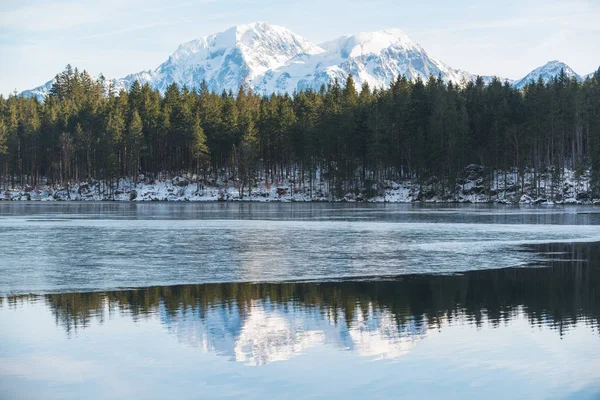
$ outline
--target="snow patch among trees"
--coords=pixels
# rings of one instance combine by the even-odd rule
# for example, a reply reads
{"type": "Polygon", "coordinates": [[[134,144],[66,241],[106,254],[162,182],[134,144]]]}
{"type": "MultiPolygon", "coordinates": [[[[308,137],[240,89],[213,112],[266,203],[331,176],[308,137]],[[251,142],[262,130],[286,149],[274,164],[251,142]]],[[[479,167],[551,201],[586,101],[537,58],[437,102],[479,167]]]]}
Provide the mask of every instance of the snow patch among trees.
{"type": "Polygon", "coordinates": [[[243,188],[238,179],[203,180],[192,174],[170,176],[163,174],[156,179],[140,176],[137,181],[131,178],[122,178],[109,183],[101,181],[86,182],[67,186],[60,186],[43,184],[39,187],[19,187],[5,191],[1,200],[26,201],[188,201],[192,202],[215,201],[288,202],[374,202],[405,203],[417,202],[462,203],[545,204],[597,204],[600,200],[593,197],[590,185],[590,171],[579,174],[575,171],[565,170],[558,177],[550,172],[535,175],[531,170],[520,177],[516,170],[498,171],[487,174],[482,166],[471,165],[462,172],[453,188],[441,188],[434,179],[424,183],[409,179],[397,182],[388,180],[370,187],[339,194],[339,189],[330,187],[325,179],[321,179],[320,170],[316,175],[317,179],[301,181],[300,175],[276,182],[263,179],[250,187],[243,188]]]}

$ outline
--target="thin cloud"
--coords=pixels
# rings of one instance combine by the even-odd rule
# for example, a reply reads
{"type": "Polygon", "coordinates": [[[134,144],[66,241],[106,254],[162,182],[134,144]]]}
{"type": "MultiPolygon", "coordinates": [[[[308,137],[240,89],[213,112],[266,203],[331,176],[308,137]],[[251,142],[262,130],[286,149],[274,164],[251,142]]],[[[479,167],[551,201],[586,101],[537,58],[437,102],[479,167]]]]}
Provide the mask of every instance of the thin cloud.
{"type": "Polygon", "coordinates": [[[565,30],[560,30],[555,33],[541,41],[541,43],[536,47],[540,49],[549,48],[553,48],[560,44],[566,43],[572,38],[573,34],[571,31],[565,30]]]}
{"type": "Polygon", "coordinates": [[[100,6],[87,6],[82,2],[59,2],[42,4],[35,6],[28,6],[9,11],[0,12],[0,24],[1,28],[19,31],[56,31],[92,23],[96,23],[108,20],[114,17],[120,10],[124,9],[128,6],[127,1],[110,1],[100,6]]]}
{"type": "Polygon", "coordinates": [[[132,27],[104,32],[96,34],[88,35],[80,37],[79,40],[94,39],[120,35],[126,33],[142,30],[159,27],[172,25],[180,23],[186,21],[180,20],[175,21],[162,22],[140,25],[132,27]]]}
{"type": "Polygon", "coordinates": [[[196,1],[189,1],[181,3],[168,5],[168,6],[155,7],[147,8],[144,11],[153,13],[162,12],[170,10],[174,10],[187,7],[198,5],[213,3],[219,0],[198,0],[196,1]]]}
{"type": "Polygon", "coordinates": [[[549,26],[566,26],[576,30],[600,31],[600,8],[581,1],[581,8],[574,8],[578,11],[570,14],[565,14],[562,6],[557,5],[551,9],[557,12],[539,17],[519,17],[503,19],[480,23],[468,24],[442,29],[437,29],[419,32],[422,35],[434,35],[448,33],[457,33],[478,30],[500,29],[504,28],[519,27],[527,28],[535,25],[549,26]]]}
{"type": "Polygon", "coordinates": [[[443,29],[438,29],[421,32],[419,33],[423,35],[429,35],[445,33],[464,32],[474,30],[495,29],[522,26],[529,26],[539,24],[548,24],[557,22],[561,20],[561,17],[555,16],[548,16],[550,17],[532,18],[512,18],[493,21],[483,23],[469,24],[443,29]]]}

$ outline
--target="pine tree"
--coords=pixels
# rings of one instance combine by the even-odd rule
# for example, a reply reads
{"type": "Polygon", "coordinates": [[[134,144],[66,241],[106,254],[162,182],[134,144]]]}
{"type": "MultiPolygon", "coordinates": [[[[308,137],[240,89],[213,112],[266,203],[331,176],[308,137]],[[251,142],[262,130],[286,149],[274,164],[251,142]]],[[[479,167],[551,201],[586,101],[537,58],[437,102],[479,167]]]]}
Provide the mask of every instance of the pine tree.
{"type": "Polygon", "coordinates": [[[127,162],[127,176],[130,176],[137,180],[140,169],[140,157],[143,147],[143,127],[141,118],[137,110],[134,110],[128,125],[126,141],[127,141],[128,155],[129,158],[127,162]]]}

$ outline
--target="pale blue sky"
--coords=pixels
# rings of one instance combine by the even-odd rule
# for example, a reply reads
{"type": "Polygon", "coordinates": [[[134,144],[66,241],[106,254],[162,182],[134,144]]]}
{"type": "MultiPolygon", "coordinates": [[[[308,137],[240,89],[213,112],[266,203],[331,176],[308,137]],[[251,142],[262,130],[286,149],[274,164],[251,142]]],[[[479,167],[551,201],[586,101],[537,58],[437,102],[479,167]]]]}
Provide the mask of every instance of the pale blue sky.
{"type": "Polygon", "coordinates": [[[0,93],[25,90],[42,84],[50,79],[68,63],[96,74],[101,72],[112,78],[157,67],[183,42],[224,30],[236,24],[261,21],[283,26],[317,43],[349,33],[394,28],[401,28],[433,55],[452,67],[483,75],[498,75],[509,78],[520,78],[534,68],[554,59],[564,61],[582,75],[591,72],[600,66],[600,0],[508,0],[491,2],[478,0],[430,0],[426,2],[394,0],[313,0],[291,1],[258,0],[81,0],[1,0],[0,5],[0,93]]]}

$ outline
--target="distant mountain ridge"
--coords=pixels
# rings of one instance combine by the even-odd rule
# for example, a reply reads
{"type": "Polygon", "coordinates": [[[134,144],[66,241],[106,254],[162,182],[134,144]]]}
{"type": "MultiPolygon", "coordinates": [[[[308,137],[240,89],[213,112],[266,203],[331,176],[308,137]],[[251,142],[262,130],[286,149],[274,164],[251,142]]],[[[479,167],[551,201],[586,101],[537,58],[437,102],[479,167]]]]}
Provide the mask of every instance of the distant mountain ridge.
{"type": "MultiPolygon", "coordinates": [[[[523,89],[528,83],[537,82],[541,77],[544,82],[547,82],[557,76],[564,70],[566,77],[570,79],[574,77],[581,82],[585,79],[582,76],[578,74],[566,64],[556,60],[554,61],[550,61],[544,65],[537,68],[532,71],[522,79],[514,82],[513,86],[519,89],[523,89]]],[[[590,77],[593,74],[589,74],[590,77]]]]}
{"type": "MultiPolygon", "coordinates": [[[[403,75],[412,80],[419,78],[425,80],[432,76],[439,76],[446,82],[463,83],[475,79],[476,75],[452,68],[430,54],[401,30],[395,29],[346,35],[334,40],[317,45],[285,28],[261,22],[247,24],[235,26],[227,30],[182,44],[166,61],[153,70],[141,71],[119,79],[106,80],[117,89],[127,89],[137,80],[163,92],[173,82],[189,88],[199,88],[203,81],[207,83],[209,89],[218,92],[231,90],[235,93],[241,86],[263,95],[274,93],[292,93],[308,89],[318,90],[322,85],[331,83],[336,79],[343,84],[349,74],[353,75],[358,86],[368,83],[371,88],[386,88],[397,76],[403,75]]],[[[564,69],[569,77],[574,76],[580,80],[584,79],[564,63],[557,61],[553,61],[536,69],[523,78],[515,81],[499,78],[521,89],[529,82],[541,78],[548,81],[564,69]]],[[[52,80],[39,87],[21,93],[25,96],[43,99],[52,86],[52,80]]],[[[488,82],[494,78],[486,75],[483,79],[488,82]]]]}

